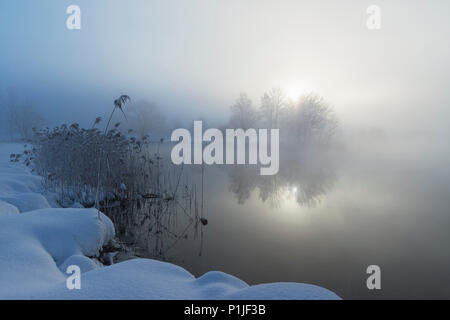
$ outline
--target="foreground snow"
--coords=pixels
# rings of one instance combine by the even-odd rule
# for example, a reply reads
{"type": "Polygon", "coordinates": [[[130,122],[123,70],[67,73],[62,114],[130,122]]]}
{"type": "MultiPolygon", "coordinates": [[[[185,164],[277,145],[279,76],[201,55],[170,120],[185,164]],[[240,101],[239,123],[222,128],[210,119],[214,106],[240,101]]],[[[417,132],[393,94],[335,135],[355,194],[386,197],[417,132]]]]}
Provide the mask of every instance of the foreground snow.
{"type": "Polygon", "coordinates": [[[175,265],[148,259],[135,259],[105,267],[95,259],[102,247],[114,238],[114,226],[109,218],[93,209],[51,208],[48,201],[41,194],[40,178],[29,173],[25,167],[8,162],[9,153],[21,151],[18,145],[0,144],[0,299],[7,299],[340,299],[334,293],[323,288],[311,285],[295,283],[275,283],[250,286],[236,277],[220,272],[209,272],[198,279],[184,269],[175,265]],[[66,268],[71,265],[78,265],[81,270],[81,290],[69,290],[66,286],[66,268]]]}
{"type": "Polygon", "coordinates": [[[50,205],[47,200],[42,194],[41,178],[35,175],[32,175],[26,167],[18,164],[9,162],[10,153],[21,153],[23,150],[23,145],[15,144],[10,144],[0,143],[0,216],[12,215],[37,209],[50,208],[50,205]]]}

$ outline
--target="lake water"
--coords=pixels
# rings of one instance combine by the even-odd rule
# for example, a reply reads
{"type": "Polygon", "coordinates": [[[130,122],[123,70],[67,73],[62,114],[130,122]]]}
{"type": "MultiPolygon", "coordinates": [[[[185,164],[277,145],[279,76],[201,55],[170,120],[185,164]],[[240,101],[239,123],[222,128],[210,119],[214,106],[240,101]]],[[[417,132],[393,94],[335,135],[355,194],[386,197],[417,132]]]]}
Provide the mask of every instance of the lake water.
{"type": "MultiPolygon", "coordinates": [[[[287,281],[304,282],[326,287],[346,299],[413,298],[450,298],[450,181],[449,156],[439,151],[445,149],[445,144],[429,146],[426,141],[413,138],[392,140],[380,138],[369,141],[356,140],[322,154],[303,156],[301,161],[291,156],[280,164],[280,173],[275,177],[260,177],[255,169],[240,166],[224,167],[205,166],[204,191],[204,215],[208,220],[208,225],[202,227],[203,241],[200,241],[200,230],[195,240],[191,229],[187,239],[179,242],[167,252],[174,263],[181,265],[197,276],[211,270],[220,270],[237,276],[250,284],[287,281]],[[366,267],[377,264],[381,269],[381,290],[368,290],[366,286],[366,267]]],[[[196,167],[194,174],[197,180],[201,171],[196,167]]]]}

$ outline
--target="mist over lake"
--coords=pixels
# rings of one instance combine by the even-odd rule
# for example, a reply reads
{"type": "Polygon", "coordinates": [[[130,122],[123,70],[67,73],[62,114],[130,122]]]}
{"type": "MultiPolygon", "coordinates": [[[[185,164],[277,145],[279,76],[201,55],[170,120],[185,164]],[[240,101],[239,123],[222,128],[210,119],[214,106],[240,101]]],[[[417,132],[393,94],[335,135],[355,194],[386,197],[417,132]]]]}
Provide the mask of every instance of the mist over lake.
{"type": "Polygon", "coordinates": [[[354,0],[338,1],[210,0],[48,1],[4,0],[0,6],[0,254],[0,299],[266,299],[450,299],[450,153],[447,140],[450,133],[450,45],[449,4],[442,1],[380,1],[371,5],[354,0]],[[73,276],[89,279],[92,285],[83,291],[76,280],[67,287],[70,266],[76,266],[73,276]],[[218,289],[209,297],[210,287],[218,289]]]}

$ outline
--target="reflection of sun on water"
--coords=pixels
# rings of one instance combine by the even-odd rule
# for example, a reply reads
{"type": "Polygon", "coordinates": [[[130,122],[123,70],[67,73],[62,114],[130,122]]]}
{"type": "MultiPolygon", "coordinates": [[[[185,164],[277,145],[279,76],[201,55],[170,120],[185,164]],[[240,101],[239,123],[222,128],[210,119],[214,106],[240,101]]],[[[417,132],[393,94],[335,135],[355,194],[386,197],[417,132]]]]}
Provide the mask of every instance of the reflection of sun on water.
{"type": "Polygon", "coordinates": [[[298,217],[319,210],[325,206],[326,206],[326,197],[320,196],[310,203],[302,203],[298,201],[298,197],[301,197],[301,187],[295,185],[291,185],[283,188],[280,194],[280,201],[278,201],[279,206],[278,206],[277,210],[279,210],[285,214],[290,217],[298,217]]]}
{"type": "Polygon", "coordinates": [[[296,186],[288,186],[284,188],[280,194],[279,209],[285,210],[286,211],[292,214],[293,213],[297,213],[297,215],[300,211],[304,211],[302,207],[297,202],[298,187],[296,186]]]}

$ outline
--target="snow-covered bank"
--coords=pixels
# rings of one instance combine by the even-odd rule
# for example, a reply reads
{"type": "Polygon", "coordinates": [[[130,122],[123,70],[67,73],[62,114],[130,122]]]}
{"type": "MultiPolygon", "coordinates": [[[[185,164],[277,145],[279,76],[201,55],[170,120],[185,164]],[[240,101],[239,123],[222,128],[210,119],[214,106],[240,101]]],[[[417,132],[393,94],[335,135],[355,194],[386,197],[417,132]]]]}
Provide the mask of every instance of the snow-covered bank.
{"type": "Polygon", "coordinates": [[[175,265],[148,259],[136,259],[104,267],[92,258],[98,255],[101,248],[114,237],[114,227],[109,218],[102,214],[99,219],[97,211],[93,209],[51,208],[49,202],[41,195],[40,177],[30,174],[26,167],[16,163],[9,163],[9,153],[21,152],[20,145],[0,144],[0,299],[7,299],[338,299],[339,297],[329,290],[311,285],[295,283],[276,283],[251,286],[231,275],[214,271],[197,278],[184,269],[175,265]],[[66,268],[70,265],[78,265],[81,270],[81,290],[69,290],[66,286],[66,268]]]}
{"type": "Polygon", "coordinates": [[[47,200],[42,194],[41,177],[32,174],[26,167],[17,163],[9,162],[11,153],[19,153],[23,152],[23,145],[19,144],[14,144],[0,143],[0,216],[15,214],[21,212],[25,212],[38,209],[51,208],[47,200]]]}
{"type": "Polygon", "coordinates": [[[51,208],[36,210],[13,216],[0,217],[0,298],[42,298],[43,293],[54,287],[65,286],[65,273],[67,265],[78,265],[85,273],[97,267],[93,260],[86,258],[97,256],[102,246],[114,237],[114,228],[111,221],[105,216],[99,219],[96,209],[71,209],[51,208]]]}

